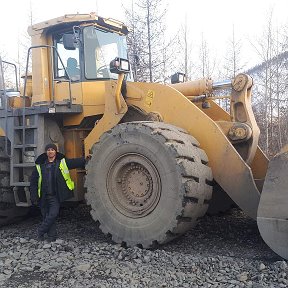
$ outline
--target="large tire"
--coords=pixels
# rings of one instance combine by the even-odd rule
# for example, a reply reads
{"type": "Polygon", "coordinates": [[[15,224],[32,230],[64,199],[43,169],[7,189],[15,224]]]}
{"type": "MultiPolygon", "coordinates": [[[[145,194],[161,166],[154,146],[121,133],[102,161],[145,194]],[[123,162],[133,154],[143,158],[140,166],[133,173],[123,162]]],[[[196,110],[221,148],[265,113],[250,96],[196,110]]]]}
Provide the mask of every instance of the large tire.
{"type": "Polygon", "coordinates": [[[203,216],[206,212],[212,192],[212,170],[207,166],[208,160],[204,151],[199,148],[199,143],[183,130],[168,124],[157,122],[132,122],[118,125],[113,129],[102,135],[99,142],[92,147],[92,157],[87,166],[87,174],[85,184],[87,190],[86,199],[91,208],[91,214],[94,220],[100,222],[100,228],[104,233],[111,234],[114,241],[118,243],[124,243],[128,246],[141,245],[146,248],[167,242],[182,234],[193,227],[196,223],[198,218],[203,216]]]}
{"type": "Polygon", "coordinates": [[[5,151],[5,139],[4,137],[0,137],[0,203],[3,202],[13,202],[12,191],[10,187],[10,178],[9,180],[10,174],[10,160],[8,156],[5,151]]]}
{"type": "Polygon", "coordinates": [[[16,207],[14,199],[13,190],[10,186],[10,160],[8,156],[5,151],[5,138],[0,136],[0,226],[2,226],[18,221],[28,214],[29,210],[26,208],[20,207],[16,207]]]}

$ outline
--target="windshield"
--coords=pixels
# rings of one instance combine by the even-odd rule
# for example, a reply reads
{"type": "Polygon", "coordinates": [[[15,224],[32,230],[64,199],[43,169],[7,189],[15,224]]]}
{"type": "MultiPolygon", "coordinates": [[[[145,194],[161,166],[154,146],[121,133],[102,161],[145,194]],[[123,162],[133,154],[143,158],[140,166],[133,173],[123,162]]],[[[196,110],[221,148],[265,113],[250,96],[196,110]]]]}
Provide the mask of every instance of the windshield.
{"type": "Polygon", "coordinates": [[[118,75],[110,72],[109,65],[111,61],[117,57],[119,57],[127,59],[127,52],[126,37],[118,34],[101,30],[93,26],[88,26],[83,29],[84,41],[84,47],[85,69],[85,77],[88,79],[108,78],[117,79],[118,75]]]}

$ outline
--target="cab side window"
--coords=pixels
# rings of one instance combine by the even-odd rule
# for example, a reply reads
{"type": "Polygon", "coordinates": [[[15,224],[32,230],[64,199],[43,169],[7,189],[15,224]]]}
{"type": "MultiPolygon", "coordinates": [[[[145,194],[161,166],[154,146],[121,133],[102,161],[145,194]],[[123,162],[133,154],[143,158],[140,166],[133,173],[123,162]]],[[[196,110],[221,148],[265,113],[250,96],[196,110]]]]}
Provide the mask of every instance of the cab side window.
{"type": "Polygon", "coordinates": [[[54,58],[55,64],[54,62],[55,67],[54,72],[55,70],[55,78],[64,78],[62,77],[69,79],[69,77],[72,81],[76,81],[80,80],[80,75],[79,54],[79,48],[77,47],[76,46],[75,50],[71,50],[65,49],[63,42],[63,34],[61,35],[57,35],[54,40],[54,44],[57,50],[59,55],[62,58],[57,57],[57,53],[56,52],[54,58]],[[66,73],[64,68],[63,65],[64,65],[66,69],[67,73],[66,73]],[[62,59],[63,64],[61,62],[62,59]]]}

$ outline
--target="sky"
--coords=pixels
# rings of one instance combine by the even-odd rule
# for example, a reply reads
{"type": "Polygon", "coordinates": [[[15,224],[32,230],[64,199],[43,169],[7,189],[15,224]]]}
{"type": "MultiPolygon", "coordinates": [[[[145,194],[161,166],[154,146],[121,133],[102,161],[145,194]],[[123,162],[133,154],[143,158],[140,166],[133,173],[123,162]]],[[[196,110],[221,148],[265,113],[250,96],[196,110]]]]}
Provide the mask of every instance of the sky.
{"type": "MultiPolygon", "coordinates": [[[[267,23],[269,12],[273,8],[273,22],[278,25],[288,24],[288,0],[243,0],[239,1],[231,0],[177,0],[167,0],[168,4],[167,21],[167,28],[172,38],[186,20],[189,31],[189,36],[190,40],[195,47],[200,41],[201,37],[204,37],[208,43],[211,51],[219,58],[224,57],[225,53],[224,48],[232,34],[233,26],[236,39],[241,39],[242,45],[242,53],[249,63],[250,66],[257,64],[256,56],[251,44],[259,37],[267,23]]],[[[5,3],[5,9],[0,18],[0,29],[1,33],[0,42],[0,52],[4,51],[9,60],[17,58],[17,39],[23,36],[29,24],[29,15],[30,7],[32,7],[33,18],[35,23],[71,13],[87,13],[94,12],[103,17],[116,19],[125,22],[125,15],[122,6],[130,7],[132,0],[48,0],[10,0],[5,3]]],[[[196,48],[190,53],[199,53],[196,48]]]]}

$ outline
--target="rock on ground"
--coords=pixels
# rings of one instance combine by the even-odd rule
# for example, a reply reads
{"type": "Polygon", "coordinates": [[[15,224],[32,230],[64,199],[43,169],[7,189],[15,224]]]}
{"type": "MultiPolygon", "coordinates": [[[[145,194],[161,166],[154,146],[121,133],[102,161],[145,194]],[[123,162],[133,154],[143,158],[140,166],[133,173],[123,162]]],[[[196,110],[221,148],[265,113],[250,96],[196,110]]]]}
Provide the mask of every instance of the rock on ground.
{"type": "Polygon", "coordinates": [[[288,266],[286,262],[270,250],[261,239],[255,221],[248,218],[241,211],[234,209],[228,214],[203,218],[195,229],[178,239],[166,245],[153,250],[148,250],[137,248],[126,248],[114,243],[98,229],[97,224],[90,218],[88,206],[82,205],[72,208],[62,208],[58,223],[59,238],[54,242],[38,241],[36,235],[37,226],[40,221],[39,215],[27,219],[19,223],[0,228],[0,287],[10,288],[57,287],[130,287],[253,287],[288,287],[288,266]]]}

